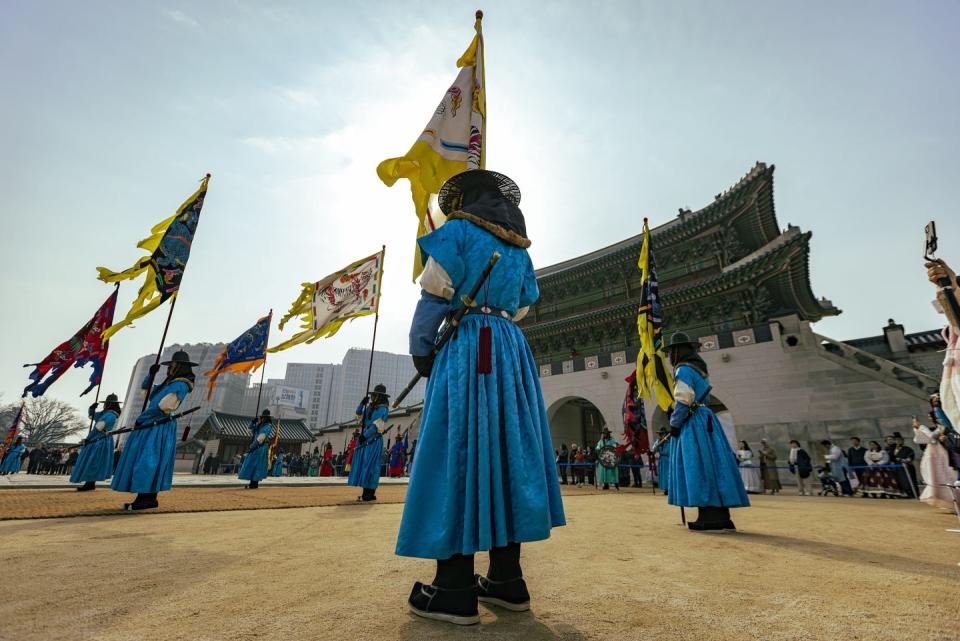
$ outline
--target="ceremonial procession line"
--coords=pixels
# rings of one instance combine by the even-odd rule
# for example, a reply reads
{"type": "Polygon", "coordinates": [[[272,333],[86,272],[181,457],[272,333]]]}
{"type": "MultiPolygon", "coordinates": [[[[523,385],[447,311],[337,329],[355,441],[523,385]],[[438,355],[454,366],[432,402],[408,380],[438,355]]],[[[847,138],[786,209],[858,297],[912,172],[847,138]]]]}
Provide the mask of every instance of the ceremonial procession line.
{"type": "MultiPolygon", "coordinates": [[[[68,475],[58,475],[17,474],[0,476],[0,490],[29,489],[61,489],[74,486],[68,475]]],[[[173,487],[245,487],[247,482],[232,475],[208,475],[185,473],[174,473],[172,481],[173,487]]],[[[269,477],[260,483],[260,487],[306,487],[347,486],[347,477],[269,477]]],[[[379,484],[390,485],[406,485],[409,478],[394,478],[382,477],[379,484]]]]}

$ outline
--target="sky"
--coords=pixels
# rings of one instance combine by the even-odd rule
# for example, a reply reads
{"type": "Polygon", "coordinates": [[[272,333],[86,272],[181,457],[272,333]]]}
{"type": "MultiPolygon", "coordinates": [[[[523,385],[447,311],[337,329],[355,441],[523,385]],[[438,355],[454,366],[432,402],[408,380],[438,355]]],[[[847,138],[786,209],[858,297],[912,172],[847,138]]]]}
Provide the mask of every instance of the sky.
{"type": "MultiPolygon", "coordinates": [[[[135,244],[191,194],[206,171],[213,176],[167,341],[229,342],[271,309],[285,312],[305,281],[314,281],[387,245],[377,349],[403,353],[419,288],[410,281],[416,220],[405,182],[388,189],[375,176],[377,162],[407,152],[456,74],[455,62],[471,39],[476,2],[72,2],[0,0],[0,72],[5,90],[0,105],[0,211],[3,233],[0,288],[0,402],[14,402],[28,381],[22,363],[37,362],[86,323],[111,289],[96,279],[95,266],[124,270],[143,254],[135,244]]],[[[670,220],[680,208],[700,209],[761,161],[774,165],[777,219],[811,231],[811,288],[845,311],[816,325],[816,331],[839,340],[876,335],[891,316],[912,332],[940,327],[922,265],[923,225],[937,219],[943,258],[960,265],[960,84],[960,4],[951,1],[729,2],[551,2],[483,1],[488,97],[487,166],[510,175],[520,185],[534,263],[543,267],[639,234],[644,215],[655,225],[670,220]]],[[[156,350],[167,311],[164,307],[114,336],[104,378],[104,392],[124,393],[135,359],[156,350]]],[[[287,362],[339,362],[348,348],[370,345],[372,318],[350,322],[335,337],[269,356],[267,377],[282,377],[287,362]]],[[[85,408],[89,369],[68,371],[46,394],[85,408]]],[[[117,318],[126,312],[140,283],[122,284],[117,318]]]]}

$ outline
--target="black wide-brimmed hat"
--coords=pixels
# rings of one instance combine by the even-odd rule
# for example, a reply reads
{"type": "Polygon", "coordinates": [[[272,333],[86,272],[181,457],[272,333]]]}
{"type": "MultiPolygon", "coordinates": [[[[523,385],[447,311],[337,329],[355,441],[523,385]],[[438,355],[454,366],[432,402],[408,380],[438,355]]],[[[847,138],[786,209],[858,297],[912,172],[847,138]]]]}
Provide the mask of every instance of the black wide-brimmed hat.
{"type": "Polygon", "coordinates": [[[172,355],[171,360],[161,363],[162,365],[179,364],[191,366],[197,366],[198,364],[191,361],[188,353],[182,350],[179,350],[172,355]]]}
{"type": "Polygon", "coordinates": [[[669,343],[666,347],[668,348],[685,345],[690,345],[700,347],[700,342],[696,339],[692,338],[683,332],[677,332],[672,335],[669,343]]]}
{"type": "Polygon", "coordinates": [[[113,393],[110,393],[106,398],[104,402],[107,403],[115,403],[119,404],[119,400],[117,395],[113,393]]]}
{"type": "Polygon", "coordinates": [[[438,204],[443,214],[449,214],[460,208],[461,197],[465,191],[478,188],[486,188],[498,192],[515,205],[519,205],[521,197],[520,189],[515,182],[505,175],[497,172],[480,169],[476,169],[463,172],[452,177],[443,184],[438,195],[438,204]]]}
{"type": "Polygon", "coordinates": [[[378,394],[389,398],[391,396],[387,393],[387,389],[384,384],[380,383],[375,386],[373,392],[374,394],[378,394]]]}
{"type": "Polygon", "coordinates": [[[604,427],[602,430],[602,434],[611,434],[611,430],[607,427],[604,427]]]}
{"type": "Polygon", "coordinates": [[[272,416],[271,415],[271,413],[269,409],[264,409],[261,414],[261,418],[268,417],[272,416]]]}

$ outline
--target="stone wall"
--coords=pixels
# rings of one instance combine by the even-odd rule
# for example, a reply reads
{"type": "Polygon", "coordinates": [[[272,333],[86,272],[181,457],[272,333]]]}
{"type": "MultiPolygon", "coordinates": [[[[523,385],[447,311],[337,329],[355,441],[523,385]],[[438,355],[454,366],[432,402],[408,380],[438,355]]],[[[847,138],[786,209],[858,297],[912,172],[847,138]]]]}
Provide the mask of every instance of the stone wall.
{"type": "MultiPolygon", "coordinates": [[[[822,451],[818,440],[831,437],[844,449],[850,436],[858,436],[866,442],[898,430],[908,439],[912,438],[911,419],[913,415],[924,416],[927,410],[921,393],[909,390],[900,382],[887,375],[843,362],[840,358],[824,352],[809,323],[784,318],[782,323],[772,323],[773,340],[721,349],[705,350],[702,354],[710,370],[713,393],[730,410],[738,438],[755,445],[765,437],[785,461],[789,439],[798,439],[818,461],[822,451]]],[[[568,442],[577,416],[565,410],[571,398],[583,398],[596,406],[617,437],[622,430],[622,405],[625,388],[624,378],[632,372],[634,364],[540,377],[556,448],[562,442],[568,442]]],[[[652,406],[647,402],[648,424],[652,424],[652,406]]]]}

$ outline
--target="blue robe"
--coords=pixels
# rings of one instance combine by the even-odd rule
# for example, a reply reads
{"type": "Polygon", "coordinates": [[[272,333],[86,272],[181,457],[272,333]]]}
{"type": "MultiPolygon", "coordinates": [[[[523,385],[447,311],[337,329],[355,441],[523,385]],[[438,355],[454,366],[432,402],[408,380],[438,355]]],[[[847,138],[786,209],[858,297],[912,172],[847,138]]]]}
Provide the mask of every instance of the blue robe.
{"type": "MultiPolygon", "coordinates": [[[[122,492],[143,493],[155,493],[171,489],[176,454],[177,438],[177,420],[168,420],[151,428],[131,432],[125,442],[111,482],[111,489],[122,492]]],[[[136,424],[147,424],[176,412],[183,400],[193,388],[192,382],[179,378],[154,386],[146,410],[137,417],[136,424]],[[159,403],[170,394],[175,395],[178,407],[165,411],[159,407],[159,403]]]]}
{"type": "Polygon", "coordinates": [[[113,470],[114,448],[114,437],[110,436],[103,437],[105,433],[113,430],[119,417],[115,411],[110,410],[97,413],[91,413],[94,423],[86,438],[89,444],[82,446],[70,478],[70,483],[103,481],[111,477],[113,470]]]}
{"type": "MultiPolygon", "coordinates": [[[[597,485],[610,484],[619,484],[619,468],[608,469],[597,463],[596,467],[597,481],[597,485]]],[[[597,444],[594,451],[599,455],[600,449],[606,446],[611,446],[616,448],[617,443],[613,438],[601,439],[597,444]]]]}
{"type": "Polygon", "coordinates": [[[274,430],[273,425],[268,422],[258,426],[251,439],[250,448],[242,463],[238,476],[239,480],[260,481],[268,477],[269,457],[269,441],[273,438],[274,430]],[[265,437],[262,446],[258,440],[260,434],[265,437]]]}
{"type": "Polygon", "coordinates": [[[670,420],[671,426],[681,430],[678,438],[674,438],[670,466],[668,504],[688,507],[746,507],[750,505],[740,474],[736,458],[725,436],[722,426],[714,413],[704,404],[692,410],[690,406],[696,401],[702,399],[709,386],[708,381],[695,369],[687,365],[680,365],[675,372],[675,393],[676,405],[670,420]]]}
{"type": "MultiPolygon", "coordinates": [[[[397,555],[442,560],[459,553],[467,555],[516,542],[530,542],[549,538],[551,528],[566,524],[551,439],[536,362],[524,336],[514,322],[497,314],[464,316],[456,335],[437,355],[426,389],[424,407],[396,549],[397,555]],[[492,329],[492,372],[484,375],[477,373],[478,338],[484,323],[492,329]]],[[[505,242],[467,220],[453,219],[419,240],[422,255],[432,257],[447,273],[455,290],[450,301],[424,291],[411,327],[411,354],[429,354],[442,315],[463,304],[460,297],[473,287],[494,250],[501,255],[477,301],[515,314],[519,308],[531,305],[540,297],[534,269],[526,249],[505,242]]]]}
{"type": "Polygon", "coordinates": [[[347,484],[373,490],[377,488],[379,484],[383,450],[383,444],[382,436],[378,428],[378,421],[381,425],[387,421],[389,412],[388,407],[383,404],[374,408],[358,407],[358,413],[362,413],[364,428],[362,432],[364,439],[363,443],[358,443],[353,454],[347,484]]]}
{"type": "Polygon", "coordinates": [[[670,466],[671,458],[670,454],[673,443],[673,439],[668,439],[660,444],[657,448],[659,455],[657,462],[657,483],[660,490],[668,491],[669,486],[670,466]]]}
{"type": "Polygon", "coordinates": [[[11,445],[4,456],[2,463],[0,463],[0,475],[13,474],[19,473],[22,461],[21,458],[26,446],[21,443],[20,445],[11,445]]]}
{"type": "Polygon", "coordinates": [[[271,471],[270,476],[277,477],[282,477],[283,473],[283,457],[278,453],[275,457],[274,463],[271,471]]]}

